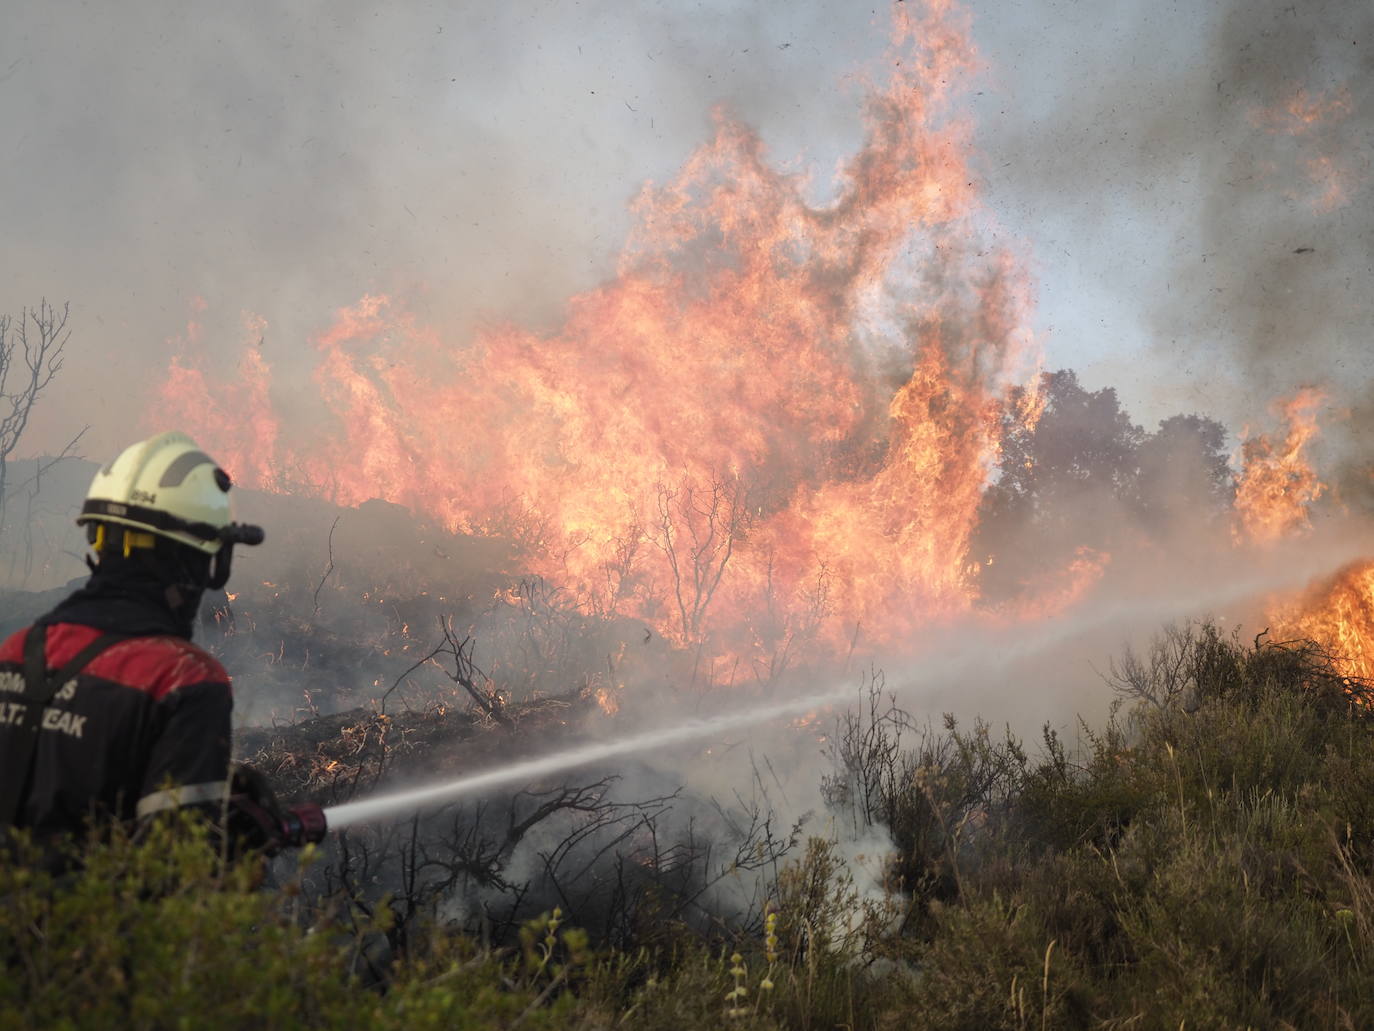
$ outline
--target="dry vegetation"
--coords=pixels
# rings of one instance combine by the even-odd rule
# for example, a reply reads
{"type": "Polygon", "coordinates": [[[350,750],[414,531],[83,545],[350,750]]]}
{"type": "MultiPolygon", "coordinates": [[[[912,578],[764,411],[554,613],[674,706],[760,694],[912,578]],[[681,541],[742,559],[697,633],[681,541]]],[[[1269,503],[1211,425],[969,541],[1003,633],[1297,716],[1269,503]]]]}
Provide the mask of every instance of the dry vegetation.
{"type": "MultiPolygon", "coordinates": [[[[1144,654],[1125,653],[1109,669],[1120,702],[1108,724],[1027,743],[980,723],[931,728],[898,707],[878,676],[828,736],[830,767],[819,786],[825,812],[781,821],[762,783],[712,798],[645,764],[586,770],[387,823],[343,829],[306,854],[225,869],[199,835],[171,825],[88,845],[81,872],[56,883],[22,864],[0,866],[0,944],[10,976],[0,986],[0,1027],[216,1026],[425,1027],[1148,1028],[1152,1027],[1374,1027],[1374,758],[1369,685],[1339,675],[1335,660],[1310,643],[1228,639],[1206,624],[1167,629],[1144,654]],[[880,841],[879,885],[855,874],[854,850],[880,841]]],[[[662,494],[655,545],[675,571],[671,641],[615,613],[626,578],[612,569],[598,604],[571,604],[555,584],[521,573],[521,534],[464,538],[377,501],[344,512],[305,498],[249,496],[293,563],[263,579],[244,563],[235,593],[208,606],[201,639],[235,673],[238,698],[271,716],[237,732],[236,750],[269,776],[281,797],[335,803],[555,750],[647,714],[662,722],[662,683],[709,704],[712,690],[771,696],[804,666],[797,644],[815,623],[762,627],[763,659],[722,670],[702,660],[705,618],[745,508],[737,484],[717,484],[711,493],[662,494]]],[[[1089,543],[1109,551],[1132,533],[1176,519],[1151,476],[1191,453],[1196,473],[1176,504],[1225,538],[1231,493],[1217,425],[1185,417],[1146,435],[1120,412],[1113,392],[1084,393],[1070,374],[1058,374],[1039,436],[1016,441],[1025,475],[1003,477],[986,496],[978,544],[984,601],[1015,599],[1064,554],[1065,527],[1087,498],[1134,521],[1089,543]]]]}
{"type": "MultiPolygon", "coordinates": [[[[357,839],[274,872],[278,890],[261,890],[250,867],[224,872],[193,836],[158,828],[146,842],[93,845],[85,872],[59,891],[19,865],[0,870],[0,892],[15,902],[0,917],[11,976],[0,991],[0,1025],[180,1027],[192,1012],[200,1026],[238,1026],[251,1017],[300,1026],[962,1028],[1366,1027],[1374,1019],[1374,741],[1359,685],[1333,674],[1328,659],[1308,645],[1227,640],[1206,624],[1167,632],[1146,655],[1123,658],[1114,671],[1124,704],[1105,728],[1082,727],[1076,747],[1049,732],[1035,749],[981,727],[922,729],[875,691],[840,723],[826,793],[839,828],[888,827],[894,846],[885,895],[860,894],[832,842],[754,826],[727,860],[662,839],[651,864],[637,849],[678,798],[619,803],[606,779],[445,810],[439,822],[406,824],[387,839],[357,839]],[[550,859],[541,883],[563,885],[564,900],[511,877],[512,842],[563,819],[638,860],[608,878],[576,841],[550,859]],[[745,910],[702,918],[713,873],[753,860],[763,890],[745,910]]],[[[502,728],[468,720],[469,735],[500,734],[502,728]]],[[[362,737],[377,741],[387,726],[374,719],[362,737]]]]}

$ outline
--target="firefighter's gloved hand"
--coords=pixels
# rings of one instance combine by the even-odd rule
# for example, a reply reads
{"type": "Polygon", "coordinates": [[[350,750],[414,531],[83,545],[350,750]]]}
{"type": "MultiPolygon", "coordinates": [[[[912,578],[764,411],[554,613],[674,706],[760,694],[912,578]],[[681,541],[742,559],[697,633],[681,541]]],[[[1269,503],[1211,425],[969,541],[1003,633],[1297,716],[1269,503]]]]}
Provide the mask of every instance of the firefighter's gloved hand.
{"type": "Polygon", "coordinates": [[[226,823],[231,845],[236,852],[261,851],[274,856],[285,844],[283,813],[267,780],[259,771],[243,764],[232,764],[230,780],[230,793],[226,823]]]}

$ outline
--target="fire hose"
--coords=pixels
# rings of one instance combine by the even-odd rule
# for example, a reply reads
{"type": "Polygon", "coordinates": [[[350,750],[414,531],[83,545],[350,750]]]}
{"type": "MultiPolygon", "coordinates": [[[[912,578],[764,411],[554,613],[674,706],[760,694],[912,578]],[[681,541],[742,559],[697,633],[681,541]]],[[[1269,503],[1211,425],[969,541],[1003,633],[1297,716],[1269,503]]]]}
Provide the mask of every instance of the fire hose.
{"type": "Polygon", "coordinates": [[[311,801],[284,807],[279,804],[269,782],[261,772],[248,765],[234,763],[230,772],[229,820],[231,833],[252,848],[264,848],[270,855],[283,848],[294,848],[323,841],[327,830],[327,821],[323,807],[311,801]]]}
{"type": "Polygon", "coordinates": [[[289,807],[279,817],[281,841],[284,847],[301,847],[307,844],[322,842],[327,831],[327,822],[323,807],[316,803],[308,802],[289,807]]]}

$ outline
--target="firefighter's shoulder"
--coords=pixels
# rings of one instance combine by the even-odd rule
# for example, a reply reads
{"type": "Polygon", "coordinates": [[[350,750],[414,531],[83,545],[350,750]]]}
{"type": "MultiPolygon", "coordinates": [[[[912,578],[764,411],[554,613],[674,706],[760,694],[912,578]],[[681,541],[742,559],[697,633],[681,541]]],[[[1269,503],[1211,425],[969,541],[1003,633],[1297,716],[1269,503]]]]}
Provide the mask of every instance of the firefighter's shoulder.
{"type": "Polygon", "coordinates": [[[229,691],[230,678],[223,666],[214,656],[185,639],[168,635],[132,638],[114,645],[92,661],[85,671],[88,675],[114,681],[146,691],[156,702],[182,688],[201,685],[218,685],[229,691]]]}
{"type": "Polygon", "coordinates": [[[21,665],[23,660],[23,648],[28,628],[21,628],[8,636],[0,646],[0,664],[8,664],[21,665]]]}
{"type": "MultiPolygon", "coordinates": [[[[113,644],[92,659],[81,672],[86,675],[140,690],[159,700],[178,689],[198,685],[221,685],[228,691],[230,679],[224,667],[214,656],[185,639],[169,635],[131,637],[113,644]]],[[[58,623],[48,629],[48,665],[60,665],[101,633],[97,629],[83,625],[58,623]]],[[[29,627],[16,632],[0,645],[0,669],[22,670],[24,646],[29,627]]]]}

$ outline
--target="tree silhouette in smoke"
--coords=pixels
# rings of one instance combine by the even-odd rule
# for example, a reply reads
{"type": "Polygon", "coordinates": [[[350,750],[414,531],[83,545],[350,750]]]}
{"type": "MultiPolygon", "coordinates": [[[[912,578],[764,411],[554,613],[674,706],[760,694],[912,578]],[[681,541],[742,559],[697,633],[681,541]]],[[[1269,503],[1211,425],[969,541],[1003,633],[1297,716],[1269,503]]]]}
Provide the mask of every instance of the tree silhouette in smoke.
{"type": "Polygon", "coordinates": [[[1145,530],[1160,535],[1187,523],[1212,529],[1222,525],[1235,497],[1235,484],[1225,449],[1226,429],[1220,422],[1193,414],[1173,416],[1162,421],[1157,431],[1145,437],[1138,448],[1134,508],[1145,530]]]}
{"type": "Polygon", "coordinates": [[[1042,374],[1039,386],[1044,412],[1032,426],[1017,414],[1025,409],[1025,390],[1018,387],[1009,400],[1003,422],[1002,452],[996,480],[986,491],[970,553],[982,598],[993,603],[1017,597],[1086,550],[1109,553],[1125,546],[1159,540],[1177,531],[1209,532],[1221,528],[1235,491],[1225,449],[1226,430],[1218,421],[1196,415],[1176,415],[1162,421],[1154,434],[1143,431],[1122,408],[1114,388],[1086,391],[1072,369],[1042,374]]]}
{"type": "MultiPolygon", "coordinates": [[[[65,348],[70,336],[67,326],[70,305],[64,304],[60,312],[44,299],[36,308],[24,308],[18,317],[0,313],[0,523],[3,519],[7,487],[8,461],[27,429],[32,411],[40,396],[62,368],[65,348]]],[[[66,446],[58,457],[65,457],[75,444],[75,439],[66,446]]]]}

